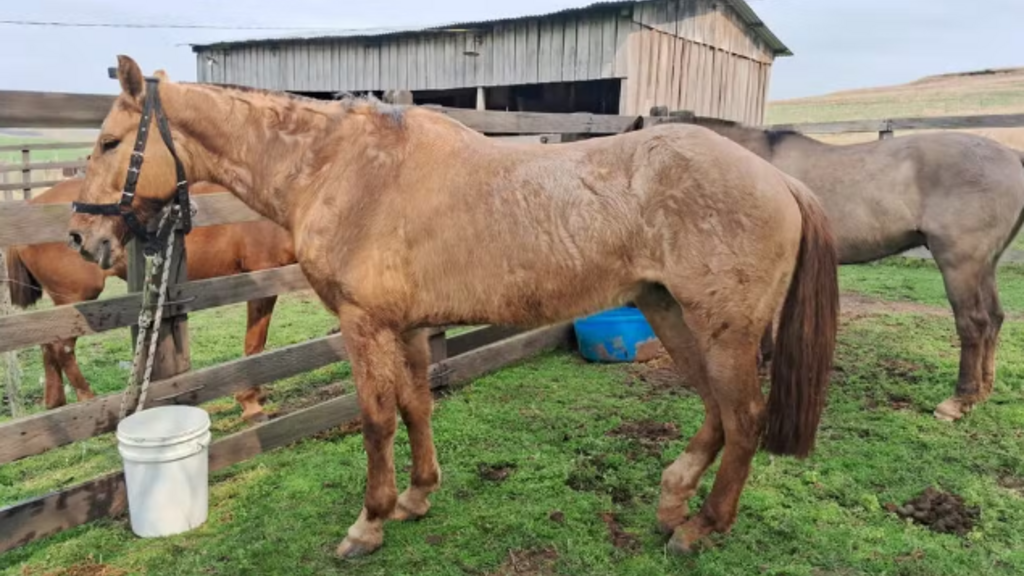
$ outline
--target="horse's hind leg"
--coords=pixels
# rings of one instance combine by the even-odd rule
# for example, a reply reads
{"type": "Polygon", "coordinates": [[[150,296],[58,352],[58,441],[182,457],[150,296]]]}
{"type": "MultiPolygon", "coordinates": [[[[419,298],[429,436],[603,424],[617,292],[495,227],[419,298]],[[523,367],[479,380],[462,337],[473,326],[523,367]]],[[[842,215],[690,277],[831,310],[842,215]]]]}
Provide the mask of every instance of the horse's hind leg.
{"type": "Polygon", "coordinates": [[[676,529],[669,546],[683,552],[691,550],[694,544],[712,532],[726,532],[731,528],[737,515],[739,498],[744,486],[765,425],[765,401],[759,386],[756,360],[761,331],[751,332],[749,323],[745,326],[741,318],[714,317],[714,329],[710,334],[694,327],[699,339],[706,338],[707,348],[705,362],[709,389],[719,409],[725,442],[721,463],[711,491],[698,514],[676,529]]]}
{"type": "MultiPolygon", "coordinates": [[[[244,354],[248,356],[261,353],[265,348],[272,315],[278,296],[265,297],[247,302],[247,327],[244,354]]],[[[261,404],[262,390],[260,386],[253,387],[236,393],[235,398],[243,408],[242,419],[250,423],[258,423],[268,420],[261,404]]]]}
{"type": "Polygon", "coordinates": [[[1002,313],[995,290],[994,269],[992,264],[980,262],[976,259],[959,258],[940,249],[933,252],[942,273],[947,295],[952,306],[961,347],[961,355],[958,380],[954,396],[942,402],[935,410],[935,416],[940,419],[950,421],[958,420],[976,404],[984,401],[990,391],[995,367],[994,354],[1002,313]],[[990,375],[990,382],[986,385],[986,368],[990,375]]]}
{"type": "Polygon", "coordinates": [[[57,353],[56,347],[59,346],[59,342],[41,345],[45,381],[44,392],[44,406],[48,409],[53,409],[66,405],[67,401],[63,385],[63,376],[61,370],[61,365],[57,353]]]}
{"type": "Polygon", "coordinates": [[[990,328],[984,344],[984,356],[982,370],[982,397],[987,399],[993,392],[996,367],[995,357],[998,346],[999,335],[1005,316],[999,300],[994,267],[983,277],[982,288],[982,293],[988,306],[990,322],[990,328]]]}
{"type": "Polygon", "coordinates": [[[441,476],[432,435],[431,420],[433,400],[428,377],[428,370],[431,358],[427,330],[417,330],[406,335],[404,339],[404,351],[410,374],[409,380],[397,390],[398,407],[407,429],[412,453],[412,467],[410,487],[399,495],[392,519],[399,520],[418,519],[426,514],[430,507],[428,496],[439,488],[441,476]]]}
{"type": "Polygon", "coordinates": [[[69,382],[75,390],[78,401],[81,402],[95,398],[95,394],[91,389],[80,368],[77,362],[76,349],[77,338],[68,338],[53,344],[57,349],[56,354],[61,367],[69,382]]]}
{"type": "Polygon", "coordinates": [[[700,394],[705,406],[705,417],[702,427],[690,441],[686,449],[662,474],[660,499],[657,515],[659,526],[662,531],[670,534],[687,519],[689,513],[688,502],[695,494],[702,476],[717,456],[724,442],[724,433],[717,403],[708,387],[704,361],[697,341],[684,320],[682,308],[664,288],[651,286],[638,296],[636,302],[688,384],[700,394]]]}
{"type": "MultiPolygon", "coordinates": [[[[775,287],[733,283],[723,278],[711,283],[688,282],[668,289],[676,301],[683,306],[682,321],[670,325],[672,306],[664,304],[665,314],[650,314],[664,334],[670,326],[674,337],[669,338],[677,356],[703,357],[695,365],[703,369],[686,368],[700,386],[707,413],[703,428],[674,467],[683,480],[674,482],[681,497],[693,492],[700,473],[710,464],[724,439],[724,450],[711,492],[698,513],[675,528],[668,548],[686,553],[700,540],[712,532],[726,532],[732,527],[737,514],[739,498],[746,481],[765,426],[766,406],[757,375],[757,355],[762,336],[784,295],[786,284],[780,280],[775,287]]],[[[679,521],[679,498],[672,499],[670,494],[665,511],[659,510],[660,520],[679,521]]],[[[657,309],[648,302],[645,309],[657,309]]],[[[643,296],[651,296],[649,289],[643,296]]]]}

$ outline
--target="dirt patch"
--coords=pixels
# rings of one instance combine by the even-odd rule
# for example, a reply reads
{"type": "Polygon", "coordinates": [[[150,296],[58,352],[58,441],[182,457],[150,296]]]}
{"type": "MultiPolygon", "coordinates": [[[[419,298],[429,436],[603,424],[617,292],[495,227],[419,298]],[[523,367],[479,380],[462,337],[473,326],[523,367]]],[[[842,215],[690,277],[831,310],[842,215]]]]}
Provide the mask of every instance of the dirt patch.
{"type": "Polygon", "coordinates": [[[275,419],[294,412],[317,405],[341,396],[346,392],[347,383],[343,382],[338,382],[315,389],[309,394],[298,398],[288,399],[283,402],[280,408],[270,415],[271,419],[275,419]]]}
{"type": "Polygon", "coordinates": [[[910,554],[898,556],[894,559],[897,564],[900,564],[910,562],[918,562],[924,559],[925,555],[925,551],[917,549],[910,553],[910,554]]]}
{"type": "Polygon", "coordinates": [[[635,552],[640,549],[640,544],[639,540],[636,536],[625,531],[619,522],[614,513],[608,512],[600,513],[600,517],[605,524],[609,533],[609,538],[614,547],[628,551],[635,552]]]}
{"type": "Polygon", "coordinates": [[[895,411],[913,410],[913,402],[910,397],[900,394],[886,394],[884,401],[877,397],[867,397],[864,401],[864,407],[870,410],[876,410],[883,406],[895,411]]]}
{"type": "Polygon", "coordinates": [[[22,576],[124,576],[128,574],[127,571],[96,562],[91,555],[86,560],[68,567],[53,571],[42,573],[38,572],[26,566],[22,571],[22,576]]]}
{"type": "Polygon", "coordinates": [[[442,544],[445,539],[443,536],[435,534],[430,534],[425,537],[425,541],[427,545],[434,546],[438,546],[442,544]]]}
{"type": "Polygon", "coordinates": [[[620,467],[619,461],[611,460],[604,454],[596,454],[580,458],[566,480],[566,485],[577,492],[591,492],[608,494],[615,504],[625,504],[633,500],[632,490],[624,480],[619,480],[620,475],[616,473],[620,467]]]}
{"type": "Polygon", "coordinates": [[[565,514],[561,511],[555,511],[549,513],[549,519],[554,522],[558,524],[563,524],[565,521],[565,514]]]}
{"type": "Polygon", "coordinates": [[[502,463],[490,464],[480,463],[478,466],[478,474],[480,478],[487,481],[500,483],[507,479],[513,473],[516,468],[516,463],[502,463]]]}
{"type": "Polygon", "coordinates": [[[928,487],[922,494],[900,506],[887,504],[885,508],[903,518],[925,526],[934,532],[954,534],[963,537],[973,529],[975,523],[980,517],[980,507],[966,507],[963,498],[957,494],[939,491],[933,487],[928,487]]]}
{"type": "Polygon", "coordinates": [[[679,395],[692,394],[693,390],[689,388],[677,369],[672,359],[659,343],[659,353],[642,362],[638,362],[630,365],[628,373],[627,386],[634,386],[638,381],[646,386],[642,396],[645,400],[662,395],[679,395]]]}
{"type": "Polygon", "coordinates": [[[1024,478],[1011,475],[1001,475],[997,481],[998,485],[1017,494],[1019,496],[1024,497],[1024,478]]]}
{"type": "Polygon", "coordinates": [[[884,300],[860,294],[846,292],[841,295],[841,315],[847,319],[855,319],[869,316],[892,313],[913,313],[926,315],[952,317],[952,309],[913,302],[884,300]]]}
{"type": "Polygon", "coordinates": [[[912,401],[910,397],[897,394],[888,394],[888,403],[890,408],[894,410],[908,410],[912,408],[912,401]]]}
{"type": "Polygon", "coordinates": [[[556,574],[554,566],[559,556],[555,548],[543,548],[539,549],[517,550],[509,550],[508,557],[498,570],[489,574],[488,576],[509,576],[513,575],[546,576],[556,574]]]}
{"type": "Polygon", "coordinates": [[[643,420],[634,422],[625,422],[607,433],[607,436],[633,439],[649,453],[660,453],[662,443],[680,438],[680,431],[674,423],[661,423],[650,420],[643,420]]]}
{"type": "Polygon", "coordinates": [[[887,358],[880,361],[883,371],[889,376],[894,379],[912,383],[920,381],[921,377],[921,373],[927,370],[919,364],[906,360],[901,359],[887,358]]]}
{"type": "Polygon", "coordinates": [[[637,346],[635,352],[635,361],[641,363],[648,362],[663,356],[667,356],[667,351],[657,338],[643,342],[637,346]]]}

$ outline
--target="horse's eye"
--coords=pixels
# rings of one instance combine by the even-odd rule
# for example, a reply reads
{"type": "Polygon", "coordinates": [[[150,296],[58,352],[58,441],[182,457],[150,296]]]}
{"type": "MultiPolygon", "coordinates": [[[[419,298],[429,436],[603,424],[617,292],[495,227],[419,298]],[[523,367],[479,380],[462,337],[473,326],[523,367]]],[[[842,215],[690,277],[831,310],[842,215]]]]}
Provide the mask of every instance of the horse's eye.
{"type": "Polygon", "coordinates": [[[112,139],[114,140],[107,140],[101,143],[101,148],[103,153],[105,153],[115,149],[120,144],[121,140],[112,139]]]}

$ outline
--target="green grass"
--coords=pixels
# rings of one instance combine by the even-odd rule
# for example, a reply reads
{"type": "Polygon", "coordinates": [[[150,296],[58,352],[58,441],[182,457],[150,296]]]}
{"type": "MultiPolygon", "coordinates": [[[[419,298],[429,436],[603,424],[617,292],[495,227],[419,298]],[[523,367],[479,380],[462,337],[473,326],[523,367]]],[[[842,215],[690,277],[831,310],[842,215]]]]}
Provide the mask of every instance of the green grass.
{"type": "Polygon", "coordinates": [[[1012,72],[936,77],[902,85],[878,87],[775,102],[770,103],[767,110],[768,124],[781,123],[822,122],[909,117],[973,115],[1010,113],[1024,109],[1024,75],[1018,70],[1012,72]]]}
{"type": "MultiPolygon", "coordinates": [[[[954,426],[935,421],[929,411],[950,393],[957,374],[958,351],[952,319],[933,313],[864,314],[843,323],[831,394],[816,453],[806,461],[757,455],[733,532],[694,557],[676,558],[664,554],[664,539],[653,531],[660,473],[700,425],[703,412],[698,398],[684,391],[653,390],[627,366],[588,366],[571,353],[549,353],[483,378],[437,402],[434,427],[445,481],[427,518],[412,524],[388,524],[385,546],[373,556],[353,562],[335,561],[332,552],[359,510],[366,475],[361,437],[336,434],[272,452],[213,475],[210,520],[192,533],[159,540],[135,539],[125,518],[92,523],[5,554],[0,560],[6,574],[40,574],[63,568],[100,564],[132,574],[513,574],[509,558],[528,558],[537,550],[553,549],[536,574],[654,574],[899,575],[1020,574],[1024,569],[1024,495],[1010,480],[1024,478],[1024,323],[1010,315],[1004,330],[994,399],[954,426]],[[983,510],[979,524],[965,538],[936,534],[885,511],[885,503],[903,503],[931,485],[958,493],[983,510]],[[622,423],[642,420],[678,424],[682,437],[652,446],[608,433],[622,423]],[[638,545],[615,548],[601,514],[610,511],[638,545]],[[513,472],[501,483],[482,478],[480,466],[508,466],[513,472]],[[562,524],[548,518],[556,510],[565,516],[562,524]]],[[[842,268],[843,290],[892,296],[896,300],[946,306],[935,267],[893,260],[874,265],[842,268]]],[[[54,460],[36,470],[10,465],[0,468],[0,484],[8,491],[45,473],[89,476],[79,462],[91,460],[79,443],[65,451],[63,467],[54,460]]],[[[226,337],[202,345],[213,362],[239,348],[241,327],[229,331],[224,320],[201,323],[197,314],[190,323],[195,338],[203,331],[224,330],[226,337]]],[[[1024,273],[1008,268],[999,275],[1008,311],[1024,310],[1024,273]]],[[[395,443],[400,485],[407,483],[408,443],[402,430],[395,443]]],[[[272,330],[288,331],[286,318],[307,323],[311,311],[302,308],[279,315],[272,330]]],[[[295,327],[298,339],[320,334],[332,325],[326,317],[322,325],[295,327]]],[[[695,503],[707,495],[714,467],[704,481],[695,503]]],[[[216,415],[238,411],[227,402],[216,415]]],[[[317,386],[296,384],[297,395],[317,386]]]]}
{"type": "Polygon", "coordinates": [[[840,121],[929,116],[953,116],[974,114],[1001,113],[1008,109],[1024,109],[1024,88],[1018,87],[1012,89],[980,93],[933,92],[923,89],[918,94],[901,94],[897,96],[881,93],[873,97],[851,97],[847,100],[837,99],[820,102],[802,102],[798,101],[774,103],[769,106],[766,116],[767,124],[779,124],[840,121]]]}
{"type": "MultiPolygon", "coordinates": [[[[895,257],[868,264],[855,266],[844,266],[840,268],[840,282],[844,290],[893,301],[915,302],[950,309],[940,273],[932,260],[895,257]]],[[[1017,264],[1000,266],[997,273],[997,283],[1003,308],[1009,313],[1024,312],[1024,266],[1017,264]]]]}

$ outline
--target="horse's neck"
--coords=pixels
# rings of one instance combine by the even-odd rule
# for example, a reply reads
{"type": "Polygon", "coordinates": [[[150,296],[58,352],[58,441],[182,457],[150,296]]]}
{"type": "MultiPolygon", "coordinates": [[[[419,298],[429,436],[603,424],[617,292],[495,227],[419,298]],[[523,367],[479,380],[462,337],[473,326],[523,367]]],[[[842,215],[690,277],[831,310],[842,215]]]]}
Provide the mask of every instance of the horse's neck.
{"type": "Polygon", "coordinates": [[[329,119],[323,108],[292,102],[287,96],[243,92],[203,85],[169,84],[161,89],[170,125],[187,136],[183,147],[192,178],[211,181],[227,188],[258,213],[282,226],[288,226],[292,204],[284,192],[295,190],[308,180],[309,158],[318,142],[323,138],[329,119]]]}

